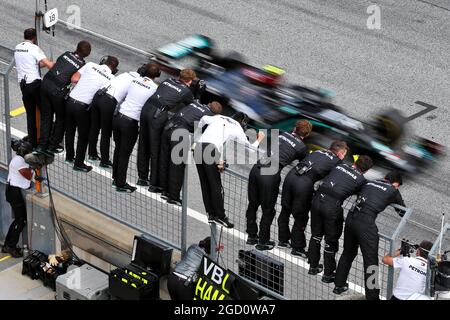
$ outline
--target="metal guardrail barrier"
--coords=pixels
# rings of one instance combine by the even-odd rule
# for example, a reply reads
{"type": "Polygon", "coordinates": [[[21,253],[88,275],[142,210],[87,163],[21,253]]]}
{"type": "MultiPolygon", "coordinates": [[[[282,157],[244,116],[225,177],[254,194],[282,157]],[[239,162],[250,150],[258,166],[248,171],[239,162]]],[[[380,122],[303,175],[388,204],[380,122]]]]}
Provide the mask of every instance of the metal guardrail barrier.
{"type": "MultiPolygon", "coordinates": [[[[314,276],[308,274],[309,266],[306,260],[290,254],[290,249],[275,248],[269,251],[258,251],[252,246],[246,244],[247,235],[245,231],[246,227],[247,191],[249,166],[237,165],[237,170],[231,164],[222,175],[226,213],[235,225],[235,229],[227,229],[219,227],[212,228],[212,238],[224,247],[223,252],[218,254],[218,262],[238,274],[243,275],[242,260],[250,261],[250,268],[256,274],[269,276],[266,281],[256,281],[257,286],[268,294],[281,299],[308,300],[327,300],[341,297],[332,293],[335,284],[326,284],[321,281],[321,274],[314,276]],[[255,263],[252,258],[254,253],[283,265],[284,271],[277,274],[268,274],[269,264],[255,263]]],[[[389,299],[392,294],[394,278],[394,269],[382,264],[381,259],[384,255],[393,254],[396,248],[397,238],[402,232],[412,212],[412,209],[398,206],[389,206],[386,210],[378,215],[377,222],[380,237],[379,246],[379,284],[382,297],[389,299]],[[405,212],[403,217],[399,216],[395,209],[396,208],[405,212]]],[[[364,294],[364,271],[362,257],[359,253],[353,264],[348,279],[350,292],[364,294]]],[[[282,180],[280,186],[280,192],[276,207],[277,214],[271,228],[271,240],[278,240],[277,216],[281,210],[281,194],[282,180]]],[[[344,218],[353,204],[356,197],[351,197],[344,202],[344,218]]],[[[340,240],[340,246],[337,259],[343,251],[343,235],[340,240]]],[[[305,233],[308,242],[311,236],[309,225],[305,233]]],[[[283,169],[282,178],[288,172],[291,167],[283,169]]],[[[294,223],[291,216],[290,227],[294,223]]],[[[260,209],[257,218],[261,217],[260,209]]]]}

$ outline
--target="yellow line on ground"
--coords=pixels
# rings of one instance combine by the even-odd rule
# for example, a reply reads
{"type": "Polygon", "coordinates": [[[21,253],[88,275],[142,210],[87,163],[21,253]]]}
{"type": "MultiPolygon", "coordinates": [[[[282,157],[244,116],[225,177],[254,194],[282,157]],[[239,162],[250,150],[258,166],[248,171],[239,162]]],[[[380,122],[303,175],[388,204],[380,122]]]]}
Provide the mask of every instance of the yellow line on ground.
{"type": "Polygon", "coordinates": [[[0,262],[2,262],[12,257],[8,255],[9,256],[6,256],[0,259],[0,262]]]}
{"type": "Polygon", "coordinates": [[[19,107],[10,111],[10,115],[11,117],[15,117],[21,114],[26,112],[25,108],[23,107],[25,106],[20,106],[22,107],[19,107]]]}

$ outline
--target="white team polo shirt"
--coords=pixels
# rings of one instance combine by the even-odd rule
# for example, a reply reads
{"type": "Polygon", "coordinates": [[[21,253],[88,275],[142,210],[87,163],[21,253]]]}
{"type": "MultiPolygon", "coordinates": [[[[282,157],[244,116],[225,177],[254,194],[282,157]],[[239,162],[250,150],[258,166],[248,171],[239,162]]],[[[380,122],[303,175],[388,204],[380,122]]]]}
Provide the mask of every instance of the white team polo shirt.
{"type": "Polygon", "coordinates": [[[119,112],[135,120],[139,121],[142,108],[146,101],[153,95],[157,88],[157,86],[150,78],[146,77],[140,77],[133,80],[129,87],[125,101],[121,104],[119,112]]]}
{"type": "Polygon", "coordinates": [[[39,73],[39,62],[47,57],[42,50],[38,46],[34,44],[30,41],[24,41],[16,46],[14,55],[18,78],[19,83],[25,77],[27,85],[28,84],[38,79],[42,79],[39,73]]]}
{"type": "Polygon", "coordinates": [[[81,75],[81,76],[78,82],[70,93],[71,98],[87,104],[91,103],[96,92],[103,86],[114,78],[109,67],[106,65],[99,65],[93,62],[89,62],[85,65],[78,71],[81,75]]]}
{"type": "Polygon", "coordinates": [[[141,76],[136,72],[125,72],[116,77],[109,82],[101,88],[107,88],[106,93],[114,97],[118,103],[123,102],[127,94],[130,85],[132,81],[141,76]]]}
{"type": "Polygon", "coordinates": [[[21,169],[25,168],[29,168],[29,165],[25,162],[24,158],[18,155],[17,155],[12,158],[12,159],[9,165],[9,170],[7,180],[11,186],[13,186],[18,187],[23,189],[27,189],[31,186],[31,182],[24,177],[23,177],[19,171],[21,169]]]}
{"type": "Polygon", "coordinates": [[[394,296],[401,300],[405,300],[415,293],[424,294],[426,284],[427,264],[427,260],[421,257],[406,257],[400,256],[393,258],[393,265],[394,269],[401,269],[397,282],[395,289],[393,291],[394,296]]]}
{"type": "Polygon", "coordinates": [[[232,118],[220,115],[210,116],[205,115],[200,119],[198,127],[201,128],[205,125],[209,125],[208,126],[200,138],[199,137],[198,143],[209,143],[214,144],[219,152],[222,152],[222,148],[225,142],[230,140],[234,140],[245,145],[251,145],[256,147],[260,144],[257,140],[252,144],[250,144],[240,124],[232,118]]]}

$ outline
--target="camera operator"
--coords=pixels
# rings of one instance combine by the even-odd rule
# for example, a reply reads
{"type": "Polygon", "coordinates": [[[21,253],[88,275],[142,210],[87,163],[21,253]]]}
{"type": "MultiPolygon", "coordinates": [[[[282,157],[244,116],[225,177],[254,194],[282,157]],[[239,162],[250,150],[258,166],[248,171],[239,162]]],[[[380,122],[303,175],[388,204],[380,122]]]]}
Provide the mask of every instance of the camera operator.
{"type": "Polygon", "coordinates": [[[193,244],[187,249],[186,253],[183,257],[177,264],[173,271],[169,275],[167,284],[169,293],[172,300],[193,300],[194,296],[195,282],[197,279],[197,271],[201,265],[202,259],[205,254],[210,255],[210,251],[211,241],[210,237],[208,237],[200,241],[198,245],[193,244]]]}
{"type": "Polygon", "coordinates": [[[85,41],[80,41],[77,46],[74,52],[67,51],[59,57],[50,71],[44,76],[41,87],[41,121],[39,145],[37,151],[39,152],[46,153],[48,148],[49,153],[55,153],[62,152],[63,148],[60,145],[64,137],[65,125],[65,119],[66,99],[69,92],[68,86],[71,84],[71,76],[85,65],[85,58],[89,56],[91,51],[91,46],[89,42],[85,41]],[[53,124],[53,118],[54,114],[56,118],[53,124]]]}
{"type": "Polygon", "coordinates": [[[396,251],[393,257],[389,255],[384,256],[382,260],[383,263],[396,269],[400,269],[400,273],[397,282],[396,287],[394,288],[391,300],[406,300],[414,294],[424,294],[426,286],[426,279],[428,264],[428,254],[431,249],[433,244],[431,242],[424,240],[416,248],[415,257],[410,257],[411,247],[414,251],[414,246],[412,246],[406,242],[402,242],[402,248],[396,251]]]}
{"type": "Polygon", "coordinates": [[[283,184],[281,201],[282,209],[278,219],[279,233],[279,246],[286,248],[292,246],[291,254],[300,257],[307,258],[307,254],[305,250],[306,246],[305,229],[309,219],[309,213],[314,190],[314,184],[323,178],[338,164],[340,164],[347,154],[348,148],[347,143],[336,139],[330,146],[329,150],[317,150],[308,155],[293,168],[287,174],[283,184]],[[295,220],[291,232],[289,229],[289,220],[291,213],[295,220]],[[291,244],[288,243],[291,239],[291,244]]]}
{"type": "Polygon", "coordinates": [[[357,199],[355,204],[348,213],[345,223],[344,238],[344,250],[340,258],[336,272],[334,294],[340,294],[348,290],[348,285],[346,282],[352,263],[355,258],[360,247],[363,258],[365,285],[365,295],[367,300],[379,300],[379,293],[380,289],[375,287],[369,288],[369,278],[372,274],[368,272],[369,267],[375,267],[378,271],[378,251],[379,239],[378,228],[375,221],[378,215],[390,204],[405,205],[399,190],[398,190],[402,184],[402,175],[397,171],[392,171],[387,174],[383,180],[378,180],[370,181],[363,185],[357,199]]]}
{"type": "Polygon", "coordinates": [[[31,181],[33,176],[33,172],[29,166],[25,161],[24,156],[32,152],[33,146],[28,142],[21,140],[12,142],[12,147],[16,154],[10,162],[5,195],[7,201],[11,206],[14,216],[14,220],[11,225],[6,236],[4,245],[2,249],[2,253],[8,253],[14,258],[22,257],[23,253],[21,249],[17,247],[20,235],[27,221],[26,205],[23,190],[29,189],[31,185],[31,181]]]}
{"type": "Polygon", "coordinates": [[[182,69],[178,79],[172,78],[163,81],[158,87],[154,95],[148,99],[142,109],[140,120],[140,126],[137,163],[139,180],[138,178],[137,185],[144,186],[149,186],[149,192],[162,192],[159,179],[160,178],[159,167],[161,136],[165,125],[169,117],[169,113],[176,113],[184,106],[188,105],[194,101],[194,96],[190,87],[196,76],[195,72],[191,69],[182,69]],[[149,180],[149,162],[151,162],[150,181],[149,180]]]}

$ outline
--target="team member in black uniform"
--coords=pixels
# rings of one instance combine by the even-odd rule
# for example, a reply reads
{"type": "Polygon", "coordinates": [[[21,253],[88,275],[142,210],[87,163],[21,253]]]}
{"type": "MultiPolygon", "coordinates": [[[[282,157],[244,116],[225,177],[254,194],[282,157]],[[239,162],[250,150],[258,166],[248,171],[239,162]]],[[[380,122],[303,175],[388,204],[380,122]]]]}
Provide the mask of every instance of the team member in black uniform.
{"type": "Polygon", "coordinates": [[[295,127],[292,133],[282,132],[278,134],[278,147],[275,153],[266,159],[263,159],[253,166],[249,176],[248,191],[249,204],[246,213],[247,227],[246,231],[248,235],[247,244],[258,244],[256,248],[260,250],[269,250],[273,248],[274,242],[270,240],[270,228],[276,212],[275,207],[276,201],[278,197],[282,169],[295,160],[302,160],[308,153],[308,149],[302,140],[310,134],[312,126],[308,120],[302,120],[297,122],[295,127]],[[259,231],[259,244],[258,241],[257,210],[261,204],[262,214],[259,231]],[[265,172],[263,168],[268,168],[274,165],[278,165],[277,171],[273,173],[265,172]]]}
{"type": "Polygon", "coordinates": [[[162,195],[162,198],[166,198],[168,203],[181,205],[180,193],[184,179],[184,172],[186,160],[186,156],[185,151],[189,150],[190,142],[190,138],[189,133],[194,133],[194,124],[200,120],[205,115],[211,116],[222,112],[222,105],[218,102],[214,101],[206,105],[202,104],[197,100],[183,108],[170,119],[164,129],[161,140],[160,169],[160,186],[165,190],[162,195]],[[181,149],[177,154],[178,159],[172,159],[171,154],[176,145],[181,149]],[[183,134],[173,138],[172,133],[178,129],[185,129],[179,133],[183,134]]]}
{"type": "Polygon", "coordinates": [[[137,181],[137,185],[146,186],[150,186],[148,191],[155,192],[161,192],[160,181],[159,166],[160,148],[162,132],[169,117],[169,113],[176,113],[184,106],[188,105],[194,101],[194,97],[190,87],[196,76],[195,72],[190,69],[185,69],[181,71],[178,79],[171,78],[164,81],[159,85],[154,95],[148,99],[142,109],[140,120],[140,126],[137,163],[139,180],[137,181]],[[149,170],[149,161],[151,161],[150,182],[148,177],[149,170]]]}
{"type": "Polygon", "coordinates": [[[279,247],[289,247],[289,241],[291,238],[292,254],[306,258],[307,255],[305,251],[306,241],[304,231],[307,225],[309,218],[308,214],[311,206],[311,202],[314,191],[314,184],[325,176],[338,164],[342,161],[346,155],[348,149],[347,144],[343,141],[334,141],[327,151],[318,150],[308,155],[292,169],[288,173],[283,184],[281,201],[282,209],[278,219],[279,231],[279,247]],[[291,233],[289,229],[289,218],[292,213],[295,220],[291,233]]]}
{"type": "Polygon", "coordinates": [[[16,46],[14,56],[17,71],[18,81],[19,81],[22,94],[22,99],[26,110],[27,124],[27,129],[29,141],[35,149],[38,143],[37,136],[36,111],[40,104],[40,88],[41,84],[40,67],[46,67],[49,69],[53,68],[54,63],[47,58],[42,50],[36,45],[37,41],[37,34],[35,29],[29,28],[24,31],[24,41],[16,46]]]}
{"type": "Polygon", "coordinates": [[[47,150],[53,153],[62,152],[63,148],[60,145],[63,139],[64,133],[65,110],[66,104],[65,100],[69,91],[69,87],[72,75],[85,65],[85,58],[89,56],[91,51],[91,46],[89,42],[81,40],[78,44],[75,52],[67,51],[59,57],[50,71],[44,76],[41,87],[41,119],[40,138],[37,152],[46,152],[47,150]],[[53,118],[54,114],[56,118],[53,124],[53,118]]]}
{"type": "Polygon", "coordinates": [[[335,256],[338,250],[339,244],[339,239],[342,234],[343,226],[343,210],[342,205],[345,199],[358,192],[366,182],[363,174],[369,170],[373,165],[372,159],[362,154],[353,165],[345,164],[339,164],[332,170],[328,176],[323,179],[321,185],[315,194],[312,202],[311,213],[311,238],[309,243],[308,258],[310,265],[309,274],[315,275],[322,271],[322,265],[319,265],[321,240],[325,235],[324,264],[324,274],[321,280],[326,283],[330,283],[334,281],[334,272],[336,268],[335,256]]]}
{"type": "Polygon", "coordinates": [[[365,291],[366,299],[371,300],[379,300],[379,288],[369,286],[369,278],[372,274],[368,272],[369,266],[376,266],[378,270],[378,248],[379,238],[377,226],[375,222],[377,215],[385,209],[390,204],[405,205],[401,195],[398,189],[402,184],[402,177],[400,173],[396,171],[392,171],[386,175],[385,180],[378,180],[367,182],[361,189],[354,207],[349,212],[346,219],[344,235],[344,250],[340,258],[336,273],[334,293],[339,294],[348,290],[348,285],[346,282],[352,263],[357,254],[359,245],[363,256],[363,261],[365,273],[365,291]]]}

